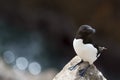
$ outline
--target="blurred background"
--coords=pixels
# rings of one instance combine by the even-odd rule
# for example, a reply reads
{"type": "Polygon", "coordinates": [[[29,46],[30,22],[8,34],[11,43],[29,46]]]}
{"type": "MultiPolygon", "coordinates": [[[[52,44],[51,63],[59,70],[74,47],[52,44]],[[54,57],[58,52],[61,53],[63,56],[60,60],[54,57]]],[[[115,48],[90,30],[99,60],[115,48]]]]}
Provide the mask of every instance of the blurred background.
{"type": "Polygon", "coordinates": [[[85,24],[91,25],[93,27],[97,30],[97,32],[93,39],[96,44],[107,47],[107,49],[95,63],[95,64],[99,70],[103,73],[108,80],[120,80],[120,75],[119,77],[120,71],[120,27],[120,0],[65,0],[0,0],[0,80],[52,80],[56,73],[60,71],[67,62],[73,58],[76,55],[73,49],[72,44],[75,34],[80,25],[85,24]]]}

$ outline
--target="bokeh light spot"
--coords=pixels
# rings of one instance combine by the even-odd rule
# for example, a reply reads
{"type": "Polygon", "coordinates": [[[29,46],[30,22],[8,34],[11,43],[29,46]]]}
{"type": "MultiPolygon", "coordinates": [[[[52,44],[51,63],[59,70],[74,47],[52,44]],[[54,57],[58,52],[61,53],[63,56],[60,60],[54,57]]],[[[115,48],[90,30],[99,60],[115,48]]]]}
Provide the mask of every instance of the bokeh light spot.
{"type": "Polygon", "coordinates": [[[3,54],[3,58],[6,63],[10,64],[14,62],[15,60],[15,56],[13,52],[11,51],[5,51],[3,54]]]}
{"type": "Polygon", "coordinates": [[[31,62],[33,63],[30,63],[28,68],[29,72],[33,75],[38,75],[41,71],[41,65],[40,64],[36,62],[31,62]]]}
{"type": "Polygon", "coordinates": [[[16,64],[17,68],[21,70],[25,70],[28,66],[28,60],[24,57],[20,57],[16,59],[16,64]]]}

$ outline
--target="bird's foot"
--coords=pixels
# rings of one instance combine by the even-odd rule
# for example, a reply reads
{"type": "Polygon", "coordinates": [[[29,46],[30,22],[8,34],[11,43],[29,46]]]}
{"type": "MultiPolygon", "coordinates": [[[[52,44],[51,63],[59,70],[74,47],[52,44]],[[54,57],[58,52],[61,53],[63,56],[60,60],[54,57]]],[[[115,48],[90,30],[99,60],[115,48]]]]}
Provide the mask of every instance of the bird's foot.
{"type": "Polygon", "coordinates": [[[80,60],[82,61],[73,66],[68,68],[70,71],[74,70],[76,67],[82,63],[83,63],[83,60],[80,60]]]}
{"type": "Polygon", "coordinates": [[[81,69],[83,70],[79,70],[79,75],[82,77],[84,77],[86,72],[86,69],[81,69]]]}
{"type": "Polygon", "coordinates": [[[67,68],[71,71],[74,70],[76,66],[74,66],[67,68]]]}
{"type": "Polygon", "coordinates": [[[79,70],[79,75],[82,77],[84,77],[86,73],[86,72],[90,66],[89,64],[86,68],[79,70]]]}

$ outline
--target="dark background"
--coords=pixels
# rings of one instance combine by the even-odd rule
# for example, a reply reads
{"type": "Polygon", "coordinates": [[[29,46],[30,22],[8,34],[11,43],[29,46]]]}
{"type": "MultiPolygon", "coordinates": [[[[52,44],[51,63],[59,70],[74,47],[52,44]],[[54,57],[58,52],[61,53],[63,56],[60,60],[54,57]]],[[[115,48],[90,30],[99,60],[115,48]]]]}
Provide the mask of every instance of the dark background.
{"type": "MultiPolygon", "coordinates": [[[[93,26],[97,31],[96,35],[94,36],[94,40],[98,45],[107,47],[107,49],[95,63],[98,69],[102,71],[105,76],[109,80],[119,80],[120,78],[119,73],[120,75],[120,21],[120,0],[0,0],[0,48],[1,58],[3,54],[6,50],[13,51],[16,59],[21,56],[25,57],[30,61],[36,61],[40,63],[43,71],[46,69],[50,68],[54,68],[59,70],[72,58],[76,55],[74,51],[72,46],[72,42],[74,38],[76,30],[78,29],[80,25],[85,24],[87,24],[93,26]]],[[[14,62],[9,65],[15,65],[14,62]]]]}

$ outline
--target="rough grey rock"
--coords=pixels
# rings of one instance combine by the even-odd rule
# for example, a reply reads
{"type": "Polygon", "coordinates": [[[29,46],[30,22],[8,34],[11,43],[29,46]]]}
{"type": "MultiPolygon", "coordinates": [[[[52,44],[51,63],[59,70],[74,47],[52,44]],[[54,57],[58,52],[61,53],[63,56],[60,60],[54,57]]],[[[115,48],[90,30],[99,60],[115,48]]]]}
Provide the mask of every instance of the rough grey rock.
{"type": "Polygon", "coordinates": [[[70,71],[68,68],[76,64],[82,60],[77,56],[76,56],[66,65],[65,66],[54,78],[53,80],[107,80],[99,70],[93,65],[90,66],[90,69],[89,67],[84,77],[81,77],[79,74],[79,70],[80,70],[87,66],[88,64],[89,63],[85,62],[77,66],[75,70],[70,71]]]}

